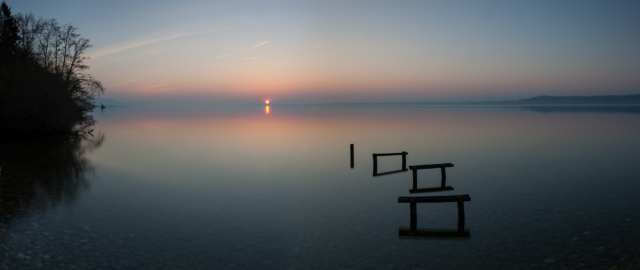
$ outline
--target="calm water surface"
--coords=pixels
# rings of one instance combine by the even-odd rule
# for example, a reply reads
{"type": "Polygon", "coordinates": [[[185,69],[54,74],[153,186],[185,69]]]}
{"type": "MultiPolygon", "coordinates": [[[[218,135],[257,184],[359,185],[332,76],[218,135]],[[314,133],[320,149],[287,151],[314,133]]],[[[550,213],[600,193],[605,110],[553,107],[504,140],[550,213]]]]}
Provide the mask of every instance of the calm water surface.
{"type": "MultiPolygon", "coordinates": [[[[637,109],[498,107],[379,106],[270,106],[243,106],[189,110],[167,109],[110,108],[94,113],[98,121],[92,141],[72,141],[65,143],[3,141],[0,145],[0,269],[457,269],[640,269],[640,141],[640,114],[637,109]],[[397,201],[400,196],[442,196],[469,194],[472,200],[465,203],[467,238],[399,237],[399,229],[410,226],[410,206],[397,201]],[[412,194],[412,171],[373,177],[372,154],[408,151],[407,165],[452,163],[456,166],[447,169],[447,183],[454,191],[412,194]],[[349,144],[355,144],[355,165],[350,169],[349,144]]],[[[455,230],[459,220],[455,203],[423,203],[417,205],[417,227],[421,230],[455,230]]],[[[419,170],[418,187],[440,186],[440,170],[419,170]]],[[[401,157],[379,157],[379,172],[401,169],[401,157]]]]}

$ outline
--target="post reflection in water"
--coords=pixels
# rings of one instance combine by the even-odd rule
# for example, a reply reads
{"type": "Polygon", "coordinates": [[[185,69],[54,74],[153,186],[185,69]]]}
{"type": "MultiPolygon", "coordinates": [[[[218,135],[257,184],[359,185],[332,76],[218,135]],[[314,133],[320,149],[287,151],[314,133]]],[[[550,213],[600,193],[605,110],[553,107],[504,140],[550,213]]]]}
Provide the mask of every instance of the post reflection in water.
{"type": "MultiPolygon", "coordinates": [[[[73,204],[81,191],[90,187],[89,175],[94,171],[86,156],[87,152],[91,151],[100,146],[104,140],[104,135],[99,135],[91,141],[79,138],[62,141],[58,139],[18,140],[0,139],[0,166],[2,170],[0,177],[0,222],[10,227],[15,223],[31,214],[44,212],[56,208],[60,203],[73,204]]],[[[4,237],[0,237],[0,243],[5,241],[4,237]]]]}
{"type": "Polygon", "coordinates": [[[265,114],[269,114],[270,113],[270,109],[268,105],[265,107],[265,114]]]}

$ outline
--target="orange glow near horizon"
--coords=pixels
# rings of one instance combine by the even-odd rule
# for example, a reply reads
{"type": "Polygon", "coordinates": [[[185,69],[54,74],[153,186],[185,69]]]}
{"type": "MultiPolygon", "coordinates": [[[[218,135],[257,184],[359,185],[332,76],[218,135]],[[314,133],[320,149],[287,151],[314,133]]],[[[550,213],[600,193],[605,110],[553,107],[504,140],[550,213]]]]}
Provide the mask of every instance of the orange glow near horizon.
{"type": "Polygon", "coordinates": [[[268,114],[270,113],[270,109],[268,105],[267,105],[265,109],[265,113],[268,114]]]}
{"type": "Polygon", "coordinates": [[[265,103],[268,104],[270,103],[270,100],[265,100],[265,103]]]}

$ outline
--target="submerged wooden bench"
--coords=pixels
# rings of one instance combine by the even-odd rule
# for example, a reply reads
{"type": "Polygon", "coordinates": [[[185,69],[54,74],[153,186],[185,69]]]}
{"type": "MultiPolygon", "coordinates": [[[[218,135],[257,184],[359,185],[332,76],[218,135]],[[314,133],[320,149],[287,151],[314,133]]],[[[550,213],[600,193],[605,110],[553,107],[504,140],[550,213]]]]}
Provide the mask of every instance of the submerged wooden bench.
{"type": "Polygon", "coordinates": [[[450,163],[444,163],[442,164],[435,164],[421,165],[409,166],[409,169],[413,171],[413,189],[409,193],[429,192],[440,191],[453,190],[452,186],[446,186],[446,173],[445,168],[450,167],[454,167],[454,165],[450,163]],[[435,169],[440,167],[441,171],[441,186],[437,188],[429,188],[417,189],[417,171],[424,169],[435,169]]]}
{"type": "Polygon", "coordinates": [[[404,197],[398,197],[398,203],[410,203],[411,226],[409,230],[400,228],[399,235],[411,236],[450,237],[469,237],[468,231],[465,232],[464,227],[465,220],[464,201],[470,201],[470,196],[467,194],[463,195],[439,196],[404,197]],[[458,210],[458,227],[455,233],[450,230],[440,235],[433,233],[435,231],[428,231],[422,230],[422,234],[417,228],[417,203],[444,203],[447,202],[456,202],[458,210]]]}
{"type": "Polygon", "coordinates": [[[373,176],[377,176],[395,173],[405,171],[407,171],[406,164],[406,155],[408,155],[408,152],[404,151],[403,152],[397,153],[385,153],[375,154],[377,153],[372,154],[373,158],[373,176]],[[377,172],[378,164],[378,156],[396,156],[401,154],[402,158],[402,168],[399,170],[392,171],[380,173],[377,172]]]}

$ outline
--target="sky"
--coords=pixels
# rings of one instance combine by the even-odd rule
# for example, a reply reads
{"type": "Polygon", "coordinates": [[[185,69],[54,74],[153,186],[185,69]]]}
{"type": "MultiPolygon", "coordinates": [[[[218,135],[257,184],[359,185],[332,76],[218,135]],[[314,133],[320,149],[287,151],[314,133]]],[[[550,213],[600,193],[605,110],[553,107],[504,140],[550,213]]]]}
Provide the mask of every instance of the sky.
{"type": "Polygon", "coordinates": [[[540,95],[577,95],[640,94],[640,1],[634,1],[373,1],[310,1],[268,0],[256,1],[142,0],[136,1],[34,0],[5,0],[14,13],[33,13],[36,17],[55,18],[61,23],[72,23],[82,36],[90,39],[93,46],[87,53],[91,74],[106,86],[106,98],[134,101],[195,101],[211,103],[260,103],[269,98],[273,104],[298,103],[425,101],[470,101],[516,99],[540,95]]]}

